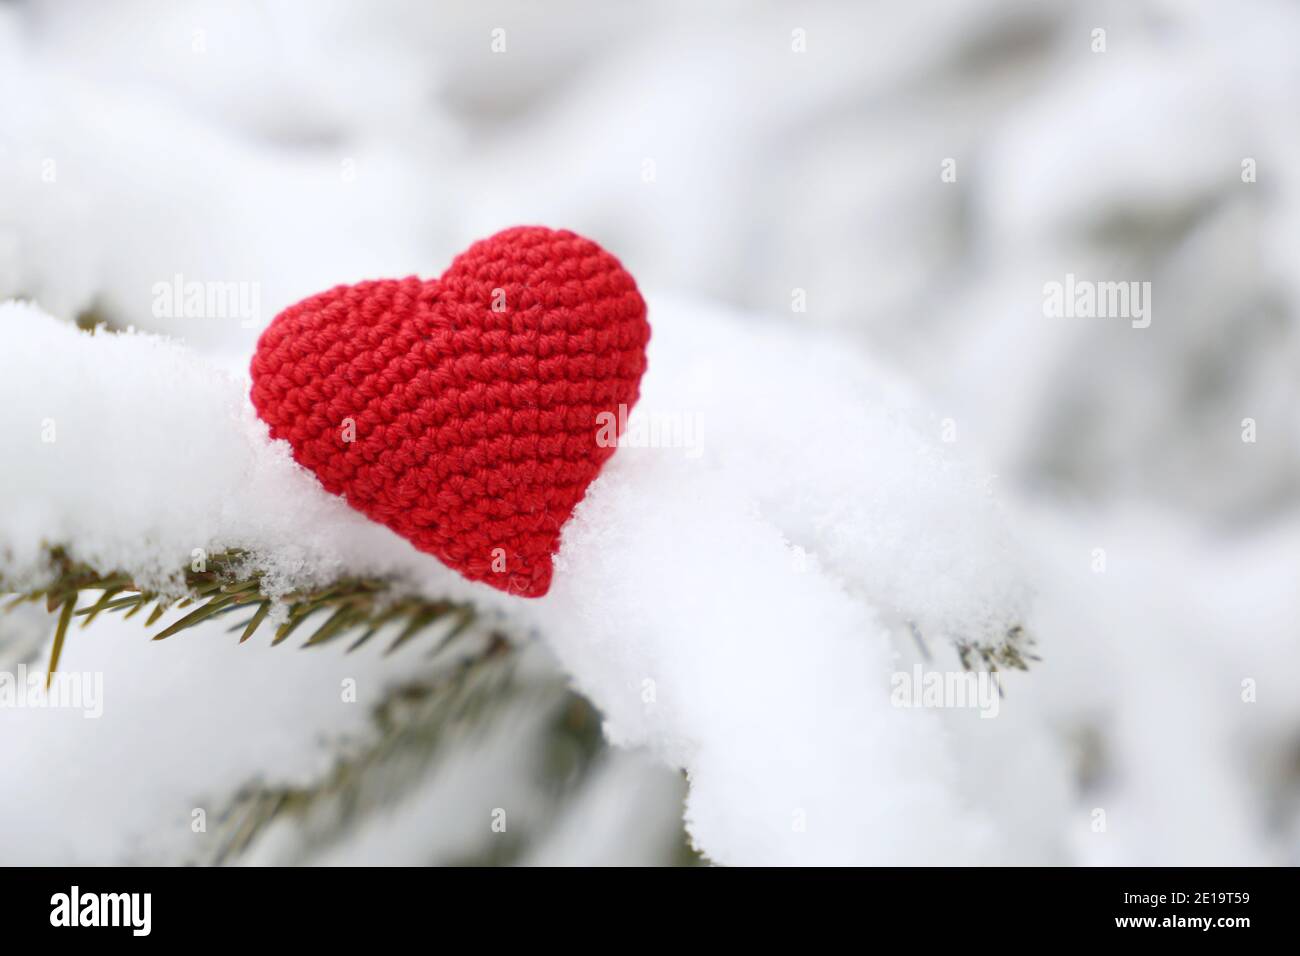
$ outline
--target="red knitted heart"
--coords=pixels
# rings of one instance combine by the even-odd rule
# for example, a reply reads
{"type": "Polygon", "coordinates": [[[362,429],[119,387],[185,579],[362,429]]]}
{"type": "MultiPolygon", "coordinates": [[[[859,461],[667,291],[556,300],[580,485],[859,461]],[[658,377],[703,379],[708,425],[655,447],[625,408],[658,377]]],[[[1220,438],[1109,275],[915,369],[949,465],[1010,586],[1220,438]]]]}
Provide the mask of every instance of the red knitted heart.
{"type": "Polygon", "coordinates": [[[514,594],[536,597],[548,592],[560,530],[614,449],[609,439],[637,399],[649,333],[644,300],[620,262],[596,244],[571,232],[518,226],[471,245],[439,278],[368,281],[318,294],[281,312],[263,333],[252,361],[252,402],[274,437],[288,440],[297,461],[315,473],[323,486],[462,574],[514,594]]]}

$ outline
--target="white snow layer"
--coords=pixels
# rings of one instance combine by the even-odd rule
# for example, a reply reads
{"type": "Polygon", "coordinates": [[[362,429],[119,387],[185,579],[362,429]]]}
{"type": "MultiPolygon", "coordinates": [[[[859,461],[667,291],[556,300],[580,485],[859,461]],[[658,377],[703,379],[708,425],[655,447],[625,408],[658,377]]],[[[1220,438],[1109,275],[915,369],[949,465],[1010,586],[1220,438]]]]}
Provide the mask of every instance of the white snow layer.
{"type": "MultiPolygon", "coordinates": [[[[485,586],[469,584],[322,490],[250,411],[246,378],[221,371],[182,347],[147,334],[88,334],[22,303],[0,305],[0,400],[8,410],[0,440],[7,451],[0,500],[23,503],[0,517],[0,570],[13,581],[39,580],[43,545],[65,544],[75,558],[157,582],[189,563],[194,549],[245,548],[282,589],[343,572],[396,575],[425,593],[467,596],[541,632],[579,687],[606,714],[608,735],[619,744],[647,747],[689,775],[689,833],[710,859],[723,863],[970,862],[993,858],[987,823],[963,804],[940,718],[890,706],[891,633],[912,624],[939,649],[945,637],[995,639],[1026,616],[1024,575],[982,478],[944,455],[882,398],[883,373],[802,331],[781,325],[764,328],[724,313],[651,297],[653,341],[643,397],[622,447],[565,530],[552,594],[538,601],[508,598],[485,586]]],[[[75,643],[65,666],[77,669],[75,643]]]]}
{"type": "MultiPolygon", "coordinates": [[[[30,296],[61,318],[85,312],[184,339],[203,360],[145,341],[32,331],[0,334],[0,388],[16,411],[0,418],[4,566],[33,573],[41,533],[87,532],[77,544],[107,561],[146,553],[164,575],[203,541],[248,537],[286,577],[367,565],[433,594],[460,581],[323,495],[261,441],[238,380],[260,327],[291,301],[343,280],[439,271],[466,241],[520,221],[566,226],[601,239],[647,287],[660,286],[845,334],[832,349],[792,342],[780,375],[743,370],[765,333],[725,333],[721,316],[698,332],[659,296],[647,402],[701,415],[699,459],[621,450],[569,529],[554,594],[525,610],[625,741],[645,741],[693,772],[692,825],[721,860],[739,828],[754,835],[737,853],[820,855],[827,821],[785,766],[824,746],[812,779],[823,799],[846,774],[836,825],[849,832],[896,787],[944,794],[880,826],[881,860],[901,830],[962,826],[917,816],[947,799],[991,821],[994,855],[1013,862],[1274,863],[1300,861],[1300,715],[1286,677],[1300,672],[1295,589],[1300,537],[1300,277],[1300,129],[1294,121],[1300,10],[1275,0],[1141,0],[1088,12],[1063,0],[994,0],[960,12],[947,0],[891,5],[659,5],[379,4],[166,3],[0,4],[0,266],[0,296],[30,296]],[[989,629],[1019,571],[1006,543],[967,524],[997,524],[978,485],[879,414],[834,434],[835,396],[884,377],[839,373],[863,347],[915,381],[959,440],[989,455],[1040,585],[1030,622],[1046,660],[1009,686],[996,721],[967,712],[907,713],[919,738],[940,720],[949,743],[933,764],[874,767],[877,801],[851,792],[863,751],[891,744],[853,738],[814,691],[771,695],[759,660],[738,654],[731,682],[689,661],[730,640],[770,653],[776,633],[748,602],[750,583],[783,624],[790,674],[811,680],[800,657],[856,627],[853,652],[878,656],[858,692],[870,697],[887,628],[909,667],[914,644],[895,638],[909,615],[937,654],[945,631],[989,629]],[[1042,286],[1066,275],[1154,281],[1153,325],[1044,319],[1042,286]],[[251,323],[152,314],[153,286],[176,276],[257,284],[261,311],[251,323]],[[747,751],[748,774],[776,793],[714,813],[728,755],[715,755],[726,719],[780,743],[747,751]],[[733,566],[709,516],[664,529],[696,499],[732,519],[733,566]],[[84,456],[41,441],[32,415],[55,418],[58,441],[79,433],[84,456]],[[914,472],[934,513],[888,505],[914,472]],[[675,613],[694,638],[680,649],[657,644],[675,613]],[[666,607],[655,587],[671,580],[698,608],[666,607]],[[669,326],[701,343],[695,357],[660,342],[669,326]],[[774,587],[776,535],[798,573],[774,587]],[[681,485],[685,499],[640,484],[650,474],[681,485]],[[724,385],[773,416],[773,424],[724,397],[724,385]],[[75,407],[88,397],[106,412],[90,424],[75,407]],[[494,28],[508,29],[510,54],[491,53],[494,28]],[[834,374],[800,371],[806,348],[834,374]],[[100,476],[122,494],[97,508],[100,476]],[[792,28],[806,31],[807,52],[790,55],[792,28]],[[794,288],[807,292],[807,313],[789,314],[794,288]],[[1243,418],[1258,424],[1258,442],[1242,442],[1243,418]],[[1089,49],[1096,28],[1107,29],[1107,52],[1089,49]],[[942,159],[955,161],[956,182],[938,179],[942,159]],[[26,334],[73,351],[37,350],[26,334]],[[135,418],[166,427],[142,437],[135,418]],[[946,495],[965,501],[944,522],[946,495]]],[[[69,641],[65,661],[104,669],[110,703],[99,722],[5,713],[0,753],[14,784],[0,790],[0,853],[27,861],[126,859],[132,833],[159,844],[163,818],[184,818],[202,790],[306,773],[328,754],[330,733],[364,724],[362,710],[320,712],[309,656],[230,645],[219,627],[201,627],[190,644],[141,642],[138,626],[102,618],[69,641]],[[214,749],[210,761],[173,754],[183,738],[214,749]]],[[[25,653],[51,623],[41,610],[0,616],[0,656],[25,653]]],[[[337,666],[377,685],[411,664],[356,655],[337,666]]],[[[980,838],[974,824],[952,846],[951,860],[980,838]]],[[[446,800],[454,782],[435,774],[429,789],[446,800]]],[[[933,438],[944,421],[908,419],[933,438]]]]}

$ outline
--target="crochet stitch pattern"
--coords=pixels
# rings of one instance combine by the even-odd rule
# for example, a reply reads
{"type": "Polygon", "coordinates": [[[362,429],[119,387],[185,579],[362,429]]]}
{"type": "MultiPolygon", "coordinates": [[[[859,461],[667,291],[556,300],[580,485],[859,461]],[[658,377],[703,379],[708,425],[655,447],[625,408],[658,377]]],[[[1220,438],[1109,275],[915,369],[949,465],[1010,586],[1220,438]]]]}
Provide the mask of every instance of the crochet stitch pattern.
{"type": "Polygon", "coordinates": [[[604,248],[569,231],[516,226],[473,244],[438,279],[403,278],[339,286],[283,310],[263,332],[252,361],[252,402],[274,438],[288,440],[296,460],[314,473],[325,488],[467,577],[513,594],[536,598],[548,592],[561,529],[616,446],[598,439],[602,422],[621,423],[638,398],[650,331],[644,302],[631,275],[604,248]]]}

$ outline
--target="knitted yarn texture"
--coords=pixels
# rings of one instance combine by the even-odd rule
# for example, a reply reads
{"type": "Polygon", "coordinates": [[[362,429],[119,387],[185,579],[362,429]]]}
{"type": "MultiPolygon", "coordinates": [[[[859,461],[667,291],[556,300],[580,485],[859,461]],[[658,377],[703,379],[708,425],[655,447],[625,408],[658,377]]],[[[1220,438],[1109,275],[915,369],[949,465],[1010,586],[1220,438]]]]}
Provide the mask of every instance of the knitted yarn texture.
{"type": "Polygon", "coordinates": [[[467,577],[513,594],[535,598],[548,592],[561,529],[616,446],[610,441],[637,400],[650,332],[645,304],[631,275],[601,246],[569,231],[516,226],[473,244],[437,279],[403,278],[339,286],[283,310],[262,334],[252,361],[252,403],[275,438],[289,441],[296,461],[313,472],[326,489],[467,577]]]}

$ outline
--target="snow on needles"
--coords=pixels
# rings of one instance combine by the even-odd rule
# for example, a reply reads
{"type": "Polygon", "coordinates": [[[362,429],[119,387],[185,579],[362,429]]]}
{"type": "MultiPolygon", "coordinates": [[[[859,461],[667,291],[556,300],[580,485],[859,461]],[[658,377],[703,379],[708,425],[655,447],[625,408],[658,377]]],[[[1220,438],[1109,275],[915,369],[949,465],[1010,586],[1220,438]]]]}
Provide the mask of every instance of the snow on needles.
{"type": "MultiPolygon", "coordinates": [[[[552,593],[537,602],[515,599],[465,581],[328,494],[267,433],[248,405],[246,379],[221,370],[175,343],[144,334],[87,334],[22,302],[0,306],[1,500],[22,504],[0,514],[0,574],[19,583],[40,580],[45,546],[58,544],[101,569],[123,569],[149,582],[171,582],[196,549],[246,548],[279,588],[318,583],[343,571],[390,575],[422,593],[470,599],[540,633],[584,694],[603,712],[611,741],[650,750],[690,779],[686,818],[691,837],[709,859],[723,864],[993,862],[996,833],[956,789],[957,768],[941,715],[891,707],[889,678],[898,645],[914,627],[934,653],[947,653],[945,639],[994,639],[1025,619],[1029,599],[1024,571],[982,473],[944,453],[938,424],[914,410],[906,389],[875,367],[804,331],[648,294],[654,333],[644,391],[624,443],[565,529],[552,593]]],[[[133,659],[146,672],[154,661],[143,652],[133,659]]]]}

